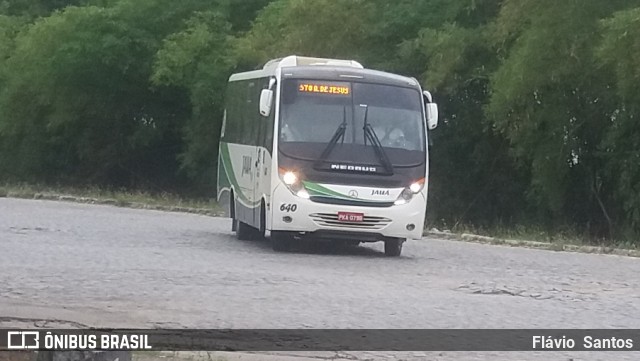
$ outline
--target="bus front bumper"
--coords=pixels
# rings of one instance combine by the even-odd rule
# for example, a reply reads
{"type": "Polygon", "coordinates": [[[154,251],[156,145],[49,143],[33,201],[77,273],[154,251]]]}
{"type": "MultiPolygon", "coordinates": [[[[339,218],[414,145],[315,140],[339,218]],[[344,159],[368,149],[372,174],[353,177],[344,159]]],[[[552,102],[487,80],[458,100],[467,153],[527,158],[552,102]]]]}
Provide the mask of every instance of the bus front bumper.
{"type": "Polygon", "coordinates": [[[293,195],[285,186],[279,186],[275,189],[271,209],[271,230],[280,231],[297,232],[301,236],[307,236],[315,238],[338,239],[350,239],[362,241],[380,241],[388,237],[414,239],[422,239],[426,206],[426,192],[417,193],[412,200],[405,204],[388,207],[368,207],[319,203],[293,195]],[[364,216],[361,221],[350,222],[340,220],[338,214],[343,212],[364,216]]]}

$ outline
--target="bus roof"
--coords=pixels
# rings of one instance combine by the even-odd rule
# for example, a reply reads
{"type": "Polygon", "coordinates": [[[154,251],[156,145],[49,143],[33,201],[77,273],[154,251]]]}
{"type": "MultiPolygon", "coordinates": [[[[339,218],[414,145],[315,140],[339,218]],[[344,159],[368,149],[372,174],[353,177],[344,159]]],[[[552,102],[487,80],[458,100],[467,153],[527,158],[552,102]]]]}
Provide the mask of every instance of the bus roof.
{"type": "Polygon", "coordinates": [[[276,69],[277,67],[298,66],[313,66],[317,65],[338,66],[343,66],[363,69],[363,66],[359,62],[352,60],[333,59],[325,58],[305,57],[293,55],[295,56],[289,56],[284,58],[274,59],[268,62],[264,65],[263,69],[276,69]]]}
{"type": "Polygon", "coordinates": [[[315,73],[318,75],[329,72],[340,76],[357,78],[362,77],[372,78],[411,85],[418,86],[418,82],[415,78],[411,78],[389,73],[364,68],[359,62],[352,60],[306,57],[294,55],[271,60],[264,65],[262,69],[230,75],[229,82],[233,81],[253,79],[274,76],[279,68],[295,67],[295,72],[302,71],[310,74],[315,73]]]}

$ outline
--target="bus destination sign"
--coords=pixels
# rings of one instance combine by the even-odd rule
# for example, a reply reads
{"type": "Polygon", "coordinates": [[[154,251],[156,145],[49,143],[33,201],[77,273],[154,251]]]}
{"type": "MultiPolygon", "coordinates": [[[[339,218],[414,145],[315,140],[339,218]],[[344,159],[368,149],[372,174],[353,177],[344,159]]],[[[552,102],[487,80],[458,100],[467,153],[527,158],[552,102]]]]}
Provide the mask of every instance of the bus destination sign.
{"type": "Polygon", "coordinates": [[[313,93],[333,95],[341,95],[346,96],[350,95],[350,87],[347,85],[336,84],[320,83],[300,83],[298,89],[299,92],[304,93],[313,93]]]}

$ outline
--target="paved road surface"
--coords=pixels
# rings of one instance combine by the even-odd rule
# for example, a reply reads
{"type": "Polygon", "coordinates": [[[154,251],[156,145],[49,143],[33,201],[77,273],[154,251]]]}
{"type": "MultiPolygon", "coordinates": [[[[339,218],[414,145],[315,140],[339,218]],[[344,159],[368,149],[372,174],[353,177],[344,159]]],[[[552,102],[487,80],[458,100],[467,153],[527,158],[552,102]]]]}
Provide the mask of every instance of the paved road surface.
{"type": "MultiPolygon", "coordinates": [[[[612,256],[565,253],[473,244],[433,239],[407,242],[401,258],[384,258],[381,244],[331,250],[321,247],[306,246],[294,253],[273,253],[267,242],[239,241],[230,233],[230,220],[195,215],[56,202],[0,198],[0,326],[24,323],[42,325],[122,327],[269,328],[640,328],[640,259],[612,256]]],[[[639,359],[640,353],[595,354],[581,353],[576,356],[556,354],[554,359],[597,360],[639,359]]],[[[462,359],[463,354],[430,355],[439,360],[462,359]]],[[[518,354],[517,359],[538,359],[534,354],[518,354]]],[[[483,359],[483,355],[469,354],[470,359],[483,359]]],[[[548,353],[539,360],[550,360],[548,353]]]]}

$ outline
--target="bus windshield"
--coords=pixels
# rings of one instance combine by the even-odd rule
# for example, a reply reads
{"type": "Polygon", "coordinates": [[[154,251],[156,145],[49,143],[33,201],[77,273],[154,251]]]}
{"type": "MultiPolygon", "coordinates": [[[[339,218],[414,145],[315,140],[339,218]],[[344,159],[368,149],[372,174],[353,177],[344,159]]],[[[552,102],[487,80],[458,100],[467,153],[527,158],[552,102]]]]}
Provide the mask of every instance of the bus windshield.
{"type": "Polygon", "coordinates": [[[312,149],[314,154],[304,151],[301,152],[316,159],[326,155],[328,148],[332,151],[331,159],[350,160],[344,149],[366,151],[365,147],[374,148],[378,144],[383,156],[388,158],[393,165],[406,163],[408,153],[414,153],[414,159],[420,159],[426,147],[424,123],[422,112],[422,100],[418,90],[410,88],[369,83],[289,79],[283,83],[281,98],[282,104],[280,113],[279,142],[281,150],[286,153],[294,152],[298,153],[302,150],[301,143],[307,143],[307,150],[312,149]],[[371,135],[379,141],[372,144],[371,135]]]}

